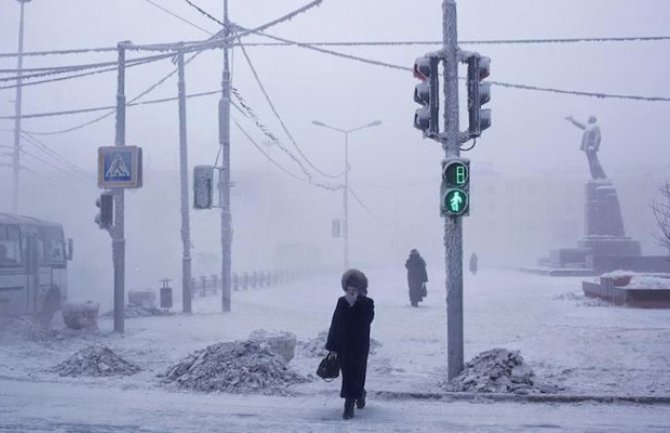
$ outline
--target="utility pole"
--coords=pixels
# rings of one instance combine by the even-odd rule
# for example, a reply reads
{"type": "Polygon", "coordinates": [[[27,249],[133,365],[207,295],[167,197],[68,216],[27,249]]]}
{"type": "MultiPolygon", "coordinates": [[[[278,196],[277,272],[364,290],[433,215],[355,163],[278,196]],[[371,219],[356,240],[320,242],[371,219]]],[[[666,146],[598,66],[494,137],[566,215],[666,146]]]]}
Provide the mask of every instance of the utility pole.
{"type": "Polygon", "coordinates": [[[349,134],[364,129],[380,125],[383,123],[379,120],[376,120],[370,123],[353,129],[345,130],[331,126],[319,121],[315,120],[311,122],[316,126],[320,126],[344,134],[345,153],[344,164],[344,171],[343,200],[343,211],[344,221],[343,225],[344,249],[344,268],[345,270],[349,268],[349,222],[348,202],[349,188],[349,169],[350,169],[348,153],[348,140],[349,134]]]}
{"type": "Polygon", "coordinates": [[[188,179],[188,162],[186,112],[185,82],[184,59],[184,54],[181,48],[178,53],[178,102],[179,120],[180,170],[181,194],[181,234],[183,246],[182,269],[182,311],[185,313],[191,313],[192,309],[191,302],[191,259],[190,252],[191,248],[190,231],[189,206],[188,179]]]}
{"type": "Polygon", "coordinates": [[[349,185],[349,172],[348,143],[349,131],[345,131],[344,135],[345,137],[345,148],[344,171],[345,181],[344,179],[343,199],[344,221],[343,227],[344,237],[344,270],[349,270],[349,214],[348,207],[349,185]]]}
{"type": "Polygon", "coordinates": [[[20,154],[21,130],[22,98],[22,76],[23,60],[22,56],[23,52],[24,20],[24,5],[31,0],[18,0],[20,4],[20,12],[19,35],[18,47],[17,82],[15,102],[15,116],[14,137],[13,160],[12,169],[13,167],[13,183],[12,212],[18,213],[19,193],[20,154]]]}
{"type": "MultiPolygon", "coordinates": [[[[463,300],[463,254],[462,245],[463,241],[462,218],[444,217],[444,239],[446,254],[447,332],[448,366],[448,380],[452,379],[462,372],[464,362],[463,300]]],[[[458,68],[459,62],[457,40],[457,6],[455,0],[443,0],[443,44],[444,66],[444,134],[440,136],[446,159],[460,157],[459,107],[458,96],[458,68]]]]}
{"type": "Polygon", "coordinates": [[[232,222],[230,207],[230,107],[231,103],[230,96],[230,79],[229,48],[230,24],[228,16],[228,0],[224,0],[223,22],[224,26],[224,38],[223,47],[224,61],[222,79],[222,96],[219,102],[218,112],[219,116],[219,141],[223,158],[219,181],[219,190],[221,210],[221,233],[222,255],[221,280],[222,286],[222,309],[223,313],[231,311],[231,266],[232,222]]]}
{"type": "MultiPolygon", "coordinates": [[[[125,250],[124,217],[124,188],[114,188],[114,226],[111,230],[114,274],[114,332],[124,333],[124,311],[125,289],[125,250]]],[[[118,71],[115,142],[115,146],[125,146],[126,118],[125,75],[126,62],[125,55],[125,48],[126,42],[119,42],[117,46],[118,52],[118,71]]]]}

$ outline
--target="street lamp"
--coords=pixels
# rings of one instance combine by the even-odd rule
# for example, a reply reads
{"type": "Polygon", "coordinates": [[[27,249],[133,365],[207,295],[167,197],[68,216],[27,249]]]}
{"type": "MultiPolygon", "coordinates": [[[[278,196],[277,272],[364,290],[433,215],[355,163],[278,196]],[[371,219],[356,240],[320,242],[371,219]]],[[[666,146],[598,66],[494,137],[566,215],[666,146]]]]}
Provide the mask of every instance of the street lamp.
{"type": "Polygon", "coordinates": [[[12,209],[14,213],[18,213],[19,178],[20,156],[21,118],[22,110],[21,111],[22,95],[22,78],[21,80],[23,65],[23,46],[24,24],[24,5],[31,0],[18,0],[20,5],[19,39],[18,43],[17,80],[15,107],[14,144],[12,167],[13,169],[13,182],[12,209]]]}
{"type": "Polygon", "coordinates": [[[349,181],[349,175],[348,146],[348,138],[349,134],[358,131],[383,124],[380,120],[376,120],[368,124],[362,126],[347,130],[334,127],[317,120],[313,120],[312,123],[317,126],[323,127],[344,134],[345,153],[344,166],[345,181],[343,191],[343,202],[344,224],[343,233],[344,231],[344,265],[345,269],[349,269],[349,259],[348,228],[348,203],[349,181]]]}

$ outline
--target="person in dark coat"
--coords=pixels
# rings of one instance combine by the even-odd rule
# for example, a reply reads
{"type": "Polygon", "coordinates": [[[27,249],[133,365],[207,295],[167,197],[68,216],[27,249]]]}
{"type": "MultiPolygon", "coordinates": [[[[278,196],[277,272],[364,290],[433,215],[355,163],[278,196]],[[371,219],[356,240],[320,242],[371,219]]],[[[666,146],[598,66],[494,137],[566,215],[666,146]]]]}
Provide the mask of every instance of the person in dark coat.
{"type": "Polygon", "coordinates": [[[343,418],[348,420],[354,416],[354,403],[359,410],[365,407],[365,383],[368,357],[370,345],[370,329],[374,316],[374,301],[367,296],[368,280],[364,273],[355,269],[350,269],[343,274],[341,282],[345,295],[338,299],[329,330],[326,346],[330,356],[336,356],[339,362],[342,374],[342,383],[340,397],[345,399],[343,418]]]}
{"type": "Polygon", "coordinates": [[[469,269],[470,271],[474,276],[477,272],[478,268],[478,258],[476,254],[477,253],[472,253],[469,260],[469,269]]]}
{"type": "Polygon", "coordinates": [[[413,307],[417,307],[419,302],[421,302],[425,296],[427,296],[426,286],[425,285],[428,280],[425,261],[416,249],[412,249],[405,265],[407,269],[407,277],[408,281],[410,302],[413,307]]]}

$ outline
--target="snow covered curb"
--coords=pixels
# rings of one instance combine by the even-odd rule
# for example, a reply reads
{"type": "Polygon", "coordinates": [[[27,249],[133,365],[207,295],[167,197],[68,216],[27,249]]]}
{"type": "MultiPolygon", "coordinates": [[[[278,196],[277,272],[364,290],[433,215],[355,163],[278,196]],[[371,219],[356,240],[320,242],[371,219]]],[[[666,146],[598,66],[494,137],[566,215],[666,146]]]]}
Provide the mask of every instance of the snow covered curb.
{"type": "Polygon", "coordinates": [[[378,391],[370,393],[374,396],[389,399],[426,399],[452,401],[466,401],[477,402],[481,401],[508,402],[549,403],[578,403],[587,402],[607,404],[618,403],[644,404],[649,405],[670,405],[670,395],[658,396],[647,395],[643,396],[611,395],[584,395],[552,394],[526,394],[494,393],[477,393],[455,392],[431,393],[384,391],[378,391]]]}

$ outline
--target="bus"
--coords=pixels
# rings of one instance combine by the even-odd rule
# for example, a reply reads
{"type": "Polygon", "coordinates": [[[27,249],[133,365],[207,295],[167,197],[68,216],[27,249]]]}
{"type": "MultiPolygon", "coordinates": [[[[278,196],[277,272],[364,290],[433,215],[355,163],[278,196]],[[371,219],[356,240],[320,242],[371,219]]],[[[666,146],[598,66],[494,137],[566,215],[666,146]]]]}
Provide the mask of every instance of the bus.
{"type": "Polygon", "coordinates": [[[0,316],[32,315],[45,322],[49,322],[56,311],[60,309],[67,296],[67,261],[72,259],[72,241],[70,238],[66,244],[62,226],[57,223],[49,222],[26,216],[6,213],[0,213],[0,316]]]}

